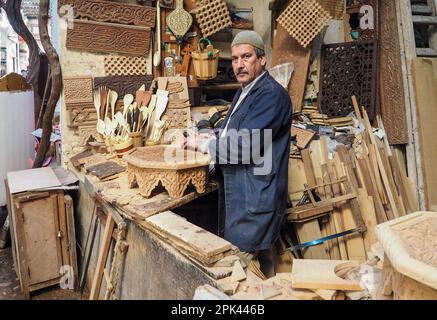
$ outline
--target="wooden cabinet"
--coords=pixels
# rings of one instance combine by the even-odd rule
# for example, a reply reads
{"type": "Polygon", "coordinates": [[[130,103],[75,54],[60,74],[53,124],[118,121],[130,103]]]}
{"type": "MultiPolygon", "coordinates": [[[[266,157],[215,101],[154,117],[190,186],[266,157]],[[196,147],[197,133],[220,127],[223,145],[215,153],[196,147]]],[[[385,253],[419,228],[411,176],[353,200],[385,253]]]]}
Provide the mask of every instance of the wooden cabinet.
{"type": "Polygon", "coordinates": [[[15,269],[25,296],[29,297],[31,292],[46,287],[59,284],[64,274],[70,281],[63,283],[70,284],[76,280],[77,269],[76,246],[74,227],[74,220],[72,199],[61,190],[54,190],[39,192],[34,191],[10,194],[9,187],[6,181],[6,189],[8,193],[8,207],[10,216],[12,245],[15,269]]]}

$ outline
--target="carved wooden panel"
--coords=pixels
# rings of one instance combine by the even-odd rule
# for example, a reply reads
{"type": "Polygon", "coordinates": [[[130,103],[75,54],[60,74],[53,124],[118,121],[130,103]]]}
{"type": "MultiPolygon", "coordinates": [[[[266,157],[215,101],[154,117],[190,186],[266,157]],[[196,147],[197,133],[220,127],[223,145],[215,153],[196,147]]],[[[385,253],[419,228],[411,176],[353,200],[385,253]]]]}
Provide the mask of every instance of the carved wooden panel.
{"type": "Polygon", "coordinates": [[[144,26],[153,28],[155,26],[156,10],[154,7],[131,4],[125,2],[119,3],[111,1],[89,0],[58,0],[58,10],[62,14],[66,12],[66,10],[59,10],[63,6],[68,5],[72,6],[74,14],[74,18],[87,18],[94,21],[105,22],[110,22],[122,24],[132,24],[140,26],[144,26]]]}
{"type": "Polygon", "coordinates": [[[93,85],[92,78],[87,76],[83,77],[64,77],[63,81],[64,95],[65,100],[66,104],[86,104],[93,103],[93,85]]]}
{"type": "Polygon", "coordinates": [[[84,21],[80,20],[74,20],[74,29],[67,29],[67,48],[95,52],[101,52],[120,53],[144,56],[148,54],[150,45],[150,28],[146,27],[129,26],[105,23],[84,21]]]}
{"type": "Polygon", "coordinates": [[[88,141],[91,140],[97,140],[97,133],[96,126],[94,125],[83,125],[85,126],[81,126],[78,128],[79,138],[79,145],[82,146],[86,146],[88,141]]]}
{"type": "Polygon", "coordinates": [[[397,15],[396,14],[396,0],[380,0],[380,80],[379,84],[381,101],[381,113],[384,125],[390,144],[406,144],[409,142],[405,103],[403,79],[401,67],[400,45],[399,40],[397,15]]]}
{"type": "Polygon", "coordinates": [[[343,16],[345,9],[345,1],[343,0],[317,0],[318,3],[331,15],[332,19],[340,20],[344,17],[343,16]]]}
{"type": "Polygon", "coordinates": [[[129,56],[108,56],[104,58],[104,62],[105,74],[108,75],[147,75],[147,60],[145,57],[129,56]]]}
{"type": "Polygon", "coordinates": [[[197,21],[204,37],[208,37],[227,27],[231,27],[232,23],[229,11],[225,1],[221,0],[212,0],[193,10],[197,21]]]}
{"type": "Polygon", "coordinates": [[[126,94],[131,94],[135,96],[136,91],[144,84],[148,88],[149,88],[153,79],[153,75],[147,75],[143,76],[118,76],[96,77],[94,79],[94,88],[97,88],[101,86],[106,86],[110,89],[116,91],[121,100],[126,94]]]}
{"type": "Polygon", "coordinates": [[[96,124],[97,118],[96,110],[93,105],[89,106],[79,106],[71,105],[67,110],[67,126],[71,127],[75,127],[83,125],[89,125],[96,124]]]}
{"type": "Polygon", "coordinates": [[[331,18],[330,14],[315,0],[293,0],[290,4],[278,18],[277,21],[288,31],[290,35],[298,41],[302,46],[306,48],[322,29],[331,18]]]}
{"type": "Polygon", "coordinates": [[[177,109],[167,108],[167,109],[162,118],[162,120],[166,121],[168,126],[167,129],[186,129],[190,126],[191,122],[191,118],[190,109],[188,106],[187,108],[177,109]]]}
{"type": "Polygon", "coordinates": [[[378,19],[378,1],[376,0],[358,0],[358,2],[362,5],[360,6],[368,5],[372,7],[373,9],[374,29],[370,29],[362,30],[360,32],[359,40],[375,40],[377,39],[379,34],[378,19]]]}
{"type": "Polygon", "coordinates": [[[371,119],[373,119],[375,112],[377,69],[377,44],[373,41],[356,41],[358,42],[342,43],[322,46],[321,59],[320,91],[319,100],[322,113],[329,115],[331,117],[341,117],[346,116],[354,110],[351,101],[351,96],[355,94],[360,105],[365,107],[371,119]]]}
{"type": "Polygon", "coordinates": [[[428,217],[419,221],[415,221],[412,223],[397,227],[393,227],[395,232],[402,240],[404,246],[413,258],[432,266],[437,267],[437,218],[428,217]]]}

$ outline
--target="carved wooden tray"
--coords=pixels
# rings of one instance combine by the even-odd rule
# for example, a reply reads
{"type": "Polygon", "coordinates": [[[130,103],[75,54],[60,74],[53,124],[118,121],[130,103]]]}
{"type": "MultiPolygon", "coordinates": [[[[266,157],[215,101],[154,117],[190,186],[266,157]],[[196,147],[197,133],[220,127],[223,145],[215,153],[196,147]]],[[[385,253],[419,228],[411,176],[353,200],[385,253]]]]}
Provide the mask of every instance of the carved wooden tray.
{"type": "Polygon", "coordinates": [[[144,26],[153,28],[155,24],[156,10],[154,7],[137,5],[126,3],[120,3],[96,0],[58,0],[58,10],[61,15],[68,12],[68,4],[73,8],[74,18],[88,18],[95,21],[104,22],[110,22],[122,24],[132,24],[140,26],[144,26]]]}
{"type": "Polygon", "coordinates": [[[166,145],[159,145],[155,146],[151,146],[136,148],[122,158],[129,164],[131,164],[140,168],[157,169],[178,170],[190,168],[194,168],[208,166],[210,162],[209,156],[201,153],[182,149],[174,146],[166,145]]]}
{"type": "Polygon", "coordinates": [[[395,270],[404,275],[437,290],[437,213],[433,212],[418,212],[381,224],[376,227],[376,233],[379,241],[382,245],[386,254],[395,270]]]}
{"type": "Polygon", "coordinates": [[[181,198],[191,183],[198,193],[204,193],[205,189],[207,174],[207,168],[210,161],[209,156],[196,152],[184,150],[173,146],[164,146],[160,145],[135,149],[130,153],[122,158],[127,162],[128,166],[127,172],[128,174],[129,187],[134,188],[137,184],[141,194],[145,197],[150,197],[154,189],[160,185],[164,187],[172,198],[181,198]]]}
{"type": "Polygon", "coordinates": [[[146,27],[128,26],[109,23],[93,22],[74,19],[74,29],[68,29],[66,46],[70,49],[75,49],[94,52],[101,52],[120,53],[144,56],[148,54],[150,45],[150,28],[146,27]]]}

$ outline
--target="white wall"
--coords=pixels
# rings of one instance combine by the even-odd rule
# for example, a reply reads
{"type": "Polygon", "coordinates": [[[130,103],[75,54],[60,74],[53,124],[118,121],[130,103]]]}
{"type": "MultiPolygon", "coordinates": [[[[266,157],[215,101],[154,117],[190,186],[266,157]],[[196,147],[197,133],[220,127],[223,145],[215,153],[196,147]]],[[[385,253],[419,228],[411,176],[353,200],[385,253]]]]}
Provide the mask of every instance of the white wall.
{"type": "Polygon", "coordinates": [[[6,201],[4,182],[7,172],[28,169],[28,159],[34,159],[34,140],[31,134],[34,130],[34,110],[33,91],[28,91],[24,92],[0,92],[0,206],[5,205],[6,201]]]}

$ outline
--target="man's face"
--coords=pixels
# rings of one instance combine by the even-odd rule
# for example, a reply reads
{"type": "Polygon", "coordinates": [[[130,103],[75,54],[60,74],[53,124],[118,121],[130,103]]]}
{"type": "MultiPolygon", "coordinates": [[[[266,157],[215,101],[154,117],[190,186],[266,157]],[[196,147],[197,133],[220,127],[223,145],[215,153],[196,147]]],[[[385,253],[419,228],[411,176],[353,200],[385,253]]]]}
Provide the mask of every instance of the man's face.
{"type": "Polygon", "coordinates": [[[257,58],[254,47],[250,45],[242,44],[240,45],[232,46],[232,62],[233,70],[238,82],[244,86],[249,84],[263,72],[263,68],[266,64],[266,56],[257,58]]]}

